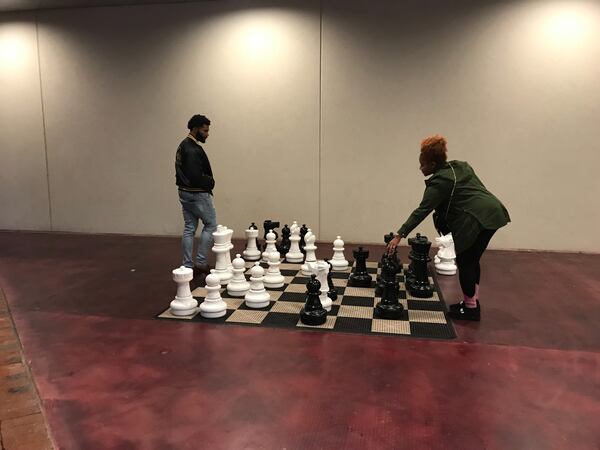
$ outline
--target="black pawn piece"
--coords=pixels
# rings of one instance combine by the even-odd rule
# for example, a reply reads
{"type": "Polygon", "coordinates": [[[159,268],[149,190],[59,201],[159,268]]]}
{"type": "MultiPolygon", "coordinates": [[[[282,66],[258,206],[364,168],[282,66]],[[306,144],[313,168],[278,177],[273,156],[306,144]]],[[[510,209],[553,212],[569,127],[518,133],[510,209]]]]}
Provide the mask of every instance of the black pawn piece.
{"type": "Polygon", "coordinates": [[[348,285],[354,287],[371,287],[372,281],[372,276],[368,272],[366,266],[366,261],[369,255],[369,251],[360,247],[357,249],[353,250],[353,255],[356,261],[355,267],[349,278],[348,285]]]}
{"type": "Polygon", "coordinates": [[[305,243],[305,235],[307,234],[308,230],[306,224],[303,224],[301,228],[300,229],[300,236],[301,238],[299,244],[300,250],[304,255],[305,253],[305,249],[304,251],[305,243]]]}
{"type": "MultiPolygon", "coordinates": [[[[383,236],[386,247],[381,257],[380,263],[380,267],[383,267],[384,260],[387,256],[387,246],[394,236],[395,233],[391,232],[383,236]]],[[[383,282],[381,276],[382,275],[378,275],[376,279],[375,296],[381,296],[383,292],[383,282]]],[[[394,249],[394,254],[397,260],[397,253],[394,249]]]]}
{"type": "Polygon", "coordinates": [[[291,245],[290,237],[291,233],[291,231],[287,224],[285,224],[283,229],[281,231],[282,238],[281,242],[277,245],[277,248],[280,254],[284,255],[288,253],[290,249],[291,245]]]}
{"type": "Polygon", "coordinates": [[[313,274],[307,284],[307,291],[306,293],[307,297],[305,305],[300,312],[300,319],[303,324],[315,326],[325,324],[327,317],[327,311],[323,308],[319,298],[321,283],[316,279],[316,275],[313,274]]]}
{"type": "Polygon", "coordinates": [[[323,260],[329,265],[329,270],[327,276],[327,281],[329,290],[328,291],[327,295],[332,301],[336,301],[338,296],[337,292],[334,285],[332,277],[333,268],[331,263],[327,258],[323,260]]]}
{"type": "Polygon", "coordinates": [[[403,307],[398,301],[399,295],[399,284],[396,277],[396,267],[392,257],[386,257],[382,266],[382,273],[381,277],[383,284],[382,300],[376,305],[376,311],[381,318],[388,319],[398,319],[402,317],[403,307]]]}
{"type": "Polygon", "coordinates": [[[407,288],[410,294],[415,297],[422,298],[429,298],[433,296],[433,288],[429,281],[428,272],[428,264],[431,260],[429,254],[431,243],[426,236],[422,236],[417,233],[417,237],[411,240],[411,244],[412,250],[409,256],[411,260],[411,264],[414,278],[409,281],[407,288]]]}
{"type": "Polygon", "coordinates": [[[258,228],[254,222],[252,222],[250,226],[249,225],[248,229],[258,229],[258,228]]]}

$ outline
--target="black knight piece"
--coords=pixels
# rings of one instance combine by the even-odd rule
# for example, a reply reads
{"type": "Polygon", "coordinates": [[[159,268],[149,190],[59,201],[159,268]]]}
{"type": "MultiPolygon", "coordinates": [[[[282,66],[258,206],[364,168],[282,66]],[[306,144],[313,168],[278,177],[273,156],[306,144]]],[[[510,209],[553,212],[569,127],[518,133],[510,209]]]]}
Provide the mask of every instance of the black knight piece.
{"type": "Polygon", "coordinates": [[[308,230],[308,229],[306,225],[304,223],[300,229],[300,238],[301,238],[299,242],[300,251],[304,254],[305,254],[305,249],[304,251],[305,243],[305,235],[307,234],[308,230]]]}
{"type": "Polygon", "coordinates": [[[429,254],[431,243],[426,236],[422,236],[418,233],[416,238],[410,239],[409,242],[412,248],[409,257],[411,260],[412,273],[414,277],[409,280],[405,279],[407,289],[411,296],[421,298],[429,298],[433,296],[433,288],[429,281],[428,272],[428,264],[431,260],[429,254]]]}
{"type": "Polygon", "coordinates": [[[291,233],[291,231],[287,224],[285,224],[283,229],[281,231],[282,239],[280,243],[275,245],[280,254],[285,255],[289,252],[291,245],[290,237],[291,233]]]}
{"type": "Polygon", "coordinates": [[[369,255],[369,250],[364,250],[360,245],[358,249],[353,250],[353,255],[356,261],[355,267],[349,278],[348,285],[352,287],[371,287],[372,281],[372,276],[368,272],[366,266],[366,261],[369,255]]]}
{"type": "Polygon", "coordinates": [[[382,273],[381,277],[383,288],[382,300],[376,305],[376,311],[381,318],[388,319],[398,319],[402,317],[403,307],[398,301],[399,295],[399,284],[396,277],[397,269],[392,255],[385,255],[382,261],[382,273]]]}
{"type": "Polygon", "coordinates": [[[321,284],[316,278],[316,274],[313,274],[307,284],[307,289],[306,293],[307,297],[305,305],[300,312],[300,318],[301,322],[307,325],[321,325],[325,323],[327,319],[327,311],[323,308],[319,297],[321,284]]]}
{"type": "Polygon", "coordinates": [[[326,257],[324,260],[329,266],[329,270],[327,276],[327,281],[329,290],[328,291],[327,295],[332,301],[336,301],[338,296],[337,292],[334,285],[332,277],[333,268],[331,263],[326,257]]]}

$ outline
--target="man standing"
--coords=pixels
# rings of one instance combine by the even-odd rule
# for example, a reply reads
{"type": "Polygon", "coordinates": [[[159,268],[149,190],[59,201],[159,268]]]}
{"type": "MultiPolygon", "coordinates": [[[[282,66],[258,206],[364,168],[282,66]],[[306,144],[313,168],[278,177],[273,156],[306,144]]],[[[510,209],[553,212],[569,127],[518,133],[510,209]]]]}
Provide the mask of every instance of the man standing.
{"type": "Polygon", "coordinates": [[[209,135],[210,120],[205,116],[196,114],[188,122],[189,134],[180,144],[177,150],[175,163],[176,173],[176,181],[185,224],[182,239],[183,265],[194,269],[194,275],[208,274],[211,268],[208,264],[208,253],[213,241],[212,233],[216,230],[217,224],[212,192],[215,184],[209,160],[200,143],[204,144],[209,135]],[[199,240],[195,264],[192,257],[194,239],[199,219],[204,224],[199,240]]]}

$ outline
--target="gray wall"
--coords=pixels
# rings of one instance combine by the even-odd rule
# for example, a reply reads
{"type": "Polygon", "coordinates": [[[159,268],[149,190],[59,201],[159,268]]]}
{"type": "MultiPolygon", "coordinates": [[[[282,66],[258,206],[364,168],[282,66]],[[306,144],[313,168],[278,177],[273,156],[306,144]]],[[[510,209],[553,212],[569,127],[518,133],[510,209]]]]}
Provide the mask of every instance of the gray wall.
{"type": "MultiPolygon", "coordinates": [[[[213,122],[206,146],[218,181],[215,196],[219,222],[234,228],[239,238],[249,222],[272,218],[287,222],[295,219],[311,226],[320,240],[333,240],[337,234],[352,242],[380,242],[384,232],[397,229],[420,200],[424,185],[418,166],[419,140],[438,132],[448,137],[450,158],[470,161],[487,186],[507,205],[514,222],[497,233],[491,247],[600,251],[600,241],[593,239],[600,224],[596,198],[600,185],[595,169],[600,162],[596,125],[600,116],[600,2],[475,2],[415,1],[370,3],[365,0],[287,1],[284,8],[273,3],[238,1],[61,10],[0,15],[0,177],[0,228],[178,235],[183,226],[174,186],[173,159],[176,145],[185,135],[185,122],[194,112],[206,113],[213,122]]],[[[416,230],[434,236],[429,219],[416,230]]]]}

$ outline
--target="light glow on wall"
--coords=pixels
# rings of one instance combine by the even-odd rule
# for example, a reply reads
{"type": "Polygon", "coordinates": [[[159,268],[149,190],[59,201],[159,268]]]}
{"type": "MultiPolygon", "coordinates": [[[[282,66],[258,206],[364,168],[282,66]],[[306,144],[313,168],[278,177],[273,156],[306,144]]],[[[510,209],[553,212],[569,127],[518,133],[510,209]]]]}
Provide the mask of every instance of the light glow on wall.
{"type": "Polygon", "coordinates": [[[12,33],[10,29],[4,29],[0,28],[0,66],[1,70],[12,69],[16,68],[22,65],[26,58],[27,47],[22,37],[16,33],[12,33]]]}
{"type": "Polygon", "coordinates": [[[598,22],[598,6],[587,2],[567,1],[548,4],[545,9],[541,11],[540,24],[540,36],[544,41],[548,47],[558,50],[575,50],[579,47],[584,46],[593,35],[594,27],[600,25],[598,22]]]}

